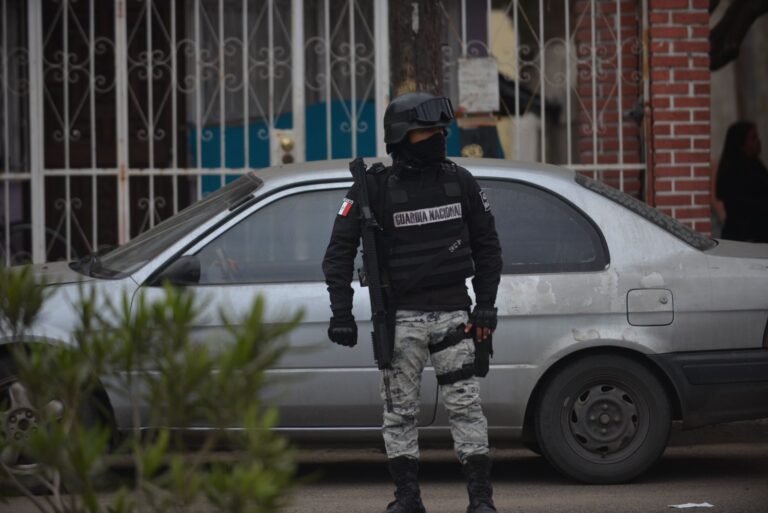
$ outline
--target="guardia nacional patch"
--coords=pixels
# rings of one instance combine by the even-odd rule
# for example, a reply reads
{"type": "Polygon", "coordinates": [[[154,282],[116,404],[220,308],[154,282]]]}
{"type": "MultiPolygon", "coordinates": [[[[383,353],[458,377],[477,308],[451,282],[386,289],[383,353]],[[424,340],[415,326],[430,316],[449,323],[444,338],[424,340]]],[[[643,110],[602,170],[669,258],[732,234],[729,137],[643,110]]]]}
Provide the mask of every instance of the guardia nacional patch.
{"type": "Polygon", "coordinates": [[[448,221],[455,219],[460,219],[462,216],[461,202],[447,205],[410,211],[395,212],[393,215],[394,224],[396,228],[411,226],[416,226],[441,222],[448,221]]]}

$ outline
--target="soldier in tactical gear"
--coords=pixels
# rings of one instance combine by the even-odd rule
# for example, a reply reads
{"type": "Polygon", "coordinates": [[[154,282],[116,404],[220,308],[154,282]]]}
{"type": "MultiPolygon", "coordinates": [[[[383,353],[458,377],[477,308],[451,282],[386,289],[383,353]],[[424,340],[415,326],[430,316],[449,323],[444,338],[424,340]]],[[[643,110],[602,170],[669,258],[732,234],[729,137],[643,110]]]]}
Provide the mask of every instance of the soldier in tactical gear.
{"type": "MultiPolygon", "coordinates": [[[[446,158],[445,129],[454,117],[450,99],[419,92],[395,97],[385,112],[384,122],[386,150],[393,156],[393,166],[379,170],[368,184],[370,204],[382,229],[379,247],[388,285],[389,308],[394,308],[394,351],[391,370],[383,370],[381,395],[386,404],[382,429],[392,477],[396,485],[395,500],[388,505],[386,513],[425,513],[417,478],[419,453],[416,421],[418,414],[420,380],[426,361],[430,358],[438,376],[442,400],[448,412],[454,446],[468,481],[469,513],[494,513],[486,421],[481,408],[474,355],[488,349],[497,320],[495,302],[502,264],[500,246],[488,200],[471,174],[446,158]],[[476,299],[474,310],[464,281],[471,275],[476,299]]],[[[357,341],[357,328],[352,312],[352,287],[353,263],[361,234],[356,185],[348,191],[336,220],[322,266],[331,299],[332,315],[328,332],[331,341],[353,347],[357,341]]]]}

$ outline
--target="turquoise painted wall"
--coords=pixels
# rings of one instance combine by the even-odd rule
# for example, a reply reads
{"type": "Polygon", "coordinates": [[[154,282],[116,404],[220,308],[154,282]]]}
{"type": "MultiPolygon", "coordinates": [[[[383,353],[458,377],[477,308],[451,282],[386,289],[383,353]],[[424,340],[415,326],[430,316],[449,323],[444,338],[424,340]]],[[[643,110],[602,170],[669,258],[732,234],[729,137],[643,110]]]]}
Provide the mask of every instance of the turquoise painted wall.
{"type": "MultiPolygon", "coordinates": [[[[204,127],[202,131],[201,152],[201,168],[261,168],[270,166],[270,152],[267,122],[259,121],[250,124],[248,128],[250,154],[248,164],[245,163],[245,130],[243,125],[224,126],[224,164],[221,163],[221,128],[218,124],[204,127]]],[[[352,142],[347,112],[351,110],[351,102],[336,101],[331,104],[332,149],[329,157],[327,149],[327,115],[325,102],[308,105],[305,109],[306,131],[306,161],[352,158],[352,142]]],[[[357,136],[357,156],[367,157],[376,155],[376,142],[379,129],[376,125],[375,112],[375,103],[371,101],[358,101],[356,105],[359,120],[357,136]]],[[[455,123],[451,125],[448,140],[448,155],[459,155],[459,130],[455,123]]],[[[196,162],[198,137],[195,127],[189,128],[188,146],[191,156],[191,167],[198,167],[196,162]]],[[[220,178],[216,176],[202,176],[203,195],[218,189],[220,185],[220,178]]],[[[292,114],[288,112],[278,117],[275,121],[276,128],[289,130],[292,126],[292,114]]],[[[236,179],[238,175],[227,175],[226,182],[236,179]]]]}

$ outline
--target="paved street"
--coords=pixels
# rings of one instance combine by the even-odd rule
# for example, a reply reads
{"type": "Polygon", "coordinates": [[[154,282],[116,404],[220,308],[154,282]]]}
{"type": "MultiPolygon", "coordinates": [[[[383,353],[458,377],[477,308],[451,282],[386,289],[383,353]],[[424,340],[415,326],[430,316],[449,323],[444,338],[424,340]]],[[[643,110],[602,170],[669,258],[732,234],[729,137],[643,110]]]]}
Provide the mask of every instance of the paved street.
{"type": "MultiPolygon", "coordinates": [[[[673,435],[672,444],[658,465],[633,484],[606,486],[580,485],[560,476],[540,457],[524,449],[495,450],[495,476],[496,502],[500,512],[553,513],[636,513],[673,512],[669,505],[710,502],[715,508],[683,510],[692,512],[765,513],[768,509],[768,424],[764,422],[747,430],[726,426],[673,435]]],[[[301,487],[287,511],[291,513],[380,513],[391,498],[391,486],[384,464],[384,455],[374,450],[304,450],[300,451],[301,475],[317,477],[314,482],[301,487]]],[[[423,495],[429,513],[464,513],[466,502],[463,477],[450,449],[428,449],[423,453],[422,474],[423,495]]],[[[0,513],[31,513],[35,511],[25,499],[15,498],[6,504],[0,504],[0,513]]],[[[102,497],[108,502],[109,493],[102,497]]]]}
{"type": "MultiPolygon", "coordinates": [[[[640,512],[647,513],[677,511],[668,507],[673,504],[710,502],[715,508],[685,510],[735,513],[742,512],[765,513],[768,509],[768,443],[756,444],[730,444],[672,447],[654,469],[637,482],[628,485],[594,486],[576,484],[558,475],[542,458],[522,449],[497,451],[495,470],[496,503],[500,512],[585,513],[605,512],[618,513],[640,512]]],[[[318,482],[304,487],[289,510],[293,513],[342,512],[367,513],[381,512],[391,496],[391,488],[380,455],[347,455],[347,461],[304,465],[303,471],[317,470],[325,476],[318,482]]],[[[466,505],[466,497],[459,468],[448,451],[427,451],[422,469],[423,495],[428,511],[442,513],[464,513],[466,505]]]]}

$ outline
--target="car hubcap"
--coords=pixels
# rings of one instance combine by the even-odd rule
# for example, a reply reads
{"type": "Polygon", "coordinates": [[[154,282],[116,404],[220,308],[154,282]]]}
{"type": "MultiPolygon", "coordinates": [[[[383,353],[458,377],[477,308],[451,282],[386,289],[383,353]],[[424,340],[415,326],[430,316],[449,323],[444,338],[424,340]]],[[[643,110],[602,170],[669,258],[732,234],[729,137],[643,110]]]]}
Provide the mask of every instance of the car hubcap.
{"type": "Polygon", "coordinates": [[[20,382],[15,382],[6,389],[7,395],[4,402],[8,408],[0,413],[0,420],[2,420],[2,434],[11,444],[6,446],[0,453],[0,461],[12,471],[16,473],[28,473],[36,471],[38,465],[34,462],[26,459],[18,447],[31,437],[41,425],[61,419],[64,409],[63,402],[56,400],[51,400],[39,413],[31,403],[27,389],[20,382]]]}
{"type": "Polygon", "coordinates": [[[570,429],[573,436],[580,446],[592,453],[600,455],[604,457],[615,453],[628,446],[635,436],[638,428],[638,409],[635,402],[628,392],[617,386],[611,385],[597,385],[583,391],[572,405],[570,413],[570,429]]]}

